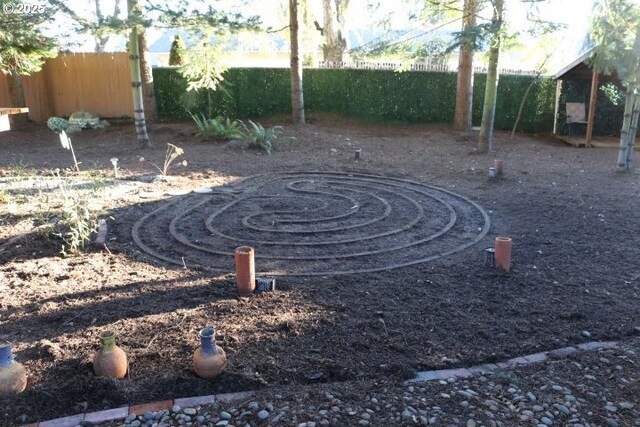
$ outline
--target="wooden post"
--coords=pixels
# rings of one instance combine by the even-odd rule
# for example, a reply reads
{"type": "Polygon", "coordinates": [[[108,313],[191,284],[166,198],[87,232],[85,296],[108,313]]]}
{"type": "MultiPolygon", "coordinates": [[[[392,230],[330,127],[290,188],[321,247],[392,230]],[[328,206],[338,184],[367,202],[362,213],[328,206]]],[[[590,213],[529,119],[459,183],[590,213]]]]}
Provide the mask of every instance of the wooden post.
{"type": "Polygon", "coordinates": [[[556,135],[558,131],[557,126],[557,122],[559,113],[560,95],[561,97],[562,87],[562,80],[558,79],[556,82],[555,100],[554,109],[554,115],[553,134],[556,135]]]}
{"type": "Polygon", "coordinates": [[[595,69],[592,74],[592,79],[590,95],[589,109],[587,123],[587,127],[585,139],[585,147],[591,146],[593,130],[595,115],[596,104],[598,89],[599,74],[595,69]]]}

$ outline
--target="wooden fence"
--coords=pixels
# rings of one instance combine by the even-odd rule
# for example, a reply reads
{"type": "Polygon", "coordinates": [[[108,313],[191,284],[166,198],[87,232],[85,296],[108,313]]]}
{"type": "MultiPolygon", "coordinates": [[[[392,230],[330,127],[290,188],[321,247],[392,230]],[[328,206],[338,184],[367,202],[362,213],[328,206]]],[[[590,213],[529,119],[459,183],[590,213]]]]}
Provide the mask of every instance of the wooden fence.
{"type": "MultiPolygon", "coordinates": [[[[78,110],[90,111],[101,117],[110,118],[127,116],[131,117],[133,113],[128,58],[127,53],[71,53],[62,54],[55,58],[47,60],[42,70],[30,76],[24,76],[23,82],[26,105],[29,109],[29,119],[38,122],[45,122],[51,116],[66,117],[78,110]]],[[[11,104],[6,77],[0,72],[0,107],[9,107],[11,104]]]]}

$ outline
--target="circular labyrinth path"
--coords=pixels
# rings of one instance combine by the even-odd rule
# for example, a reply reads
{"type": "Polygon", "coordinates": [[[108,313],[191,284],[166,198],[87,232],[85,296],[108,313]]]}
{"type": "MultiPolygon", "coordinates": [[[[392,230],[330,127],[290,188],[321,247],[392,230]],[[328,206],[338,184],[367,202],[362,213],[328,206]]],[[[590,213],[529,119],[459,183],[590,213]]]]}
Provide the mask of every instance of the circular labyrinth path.
{"type": "Polygon", "coordinates": [[[487,234],[490,224],[487,213],[477,204],[466,198],[443,189],[407,180],[374,175],[321,172],[258,174],[231,186],[216,188],[212,193],[195,193],[174,198],[137,221],[132,230],[133,239],[143,252],[167,262],[219,272],[231,272],[235,270],[233,253],[237,246],[251,246],[255,248],[256,272],[270,275],[333,275],[381,271],[429,261],[464,249],[476,243],[487,234]]]}

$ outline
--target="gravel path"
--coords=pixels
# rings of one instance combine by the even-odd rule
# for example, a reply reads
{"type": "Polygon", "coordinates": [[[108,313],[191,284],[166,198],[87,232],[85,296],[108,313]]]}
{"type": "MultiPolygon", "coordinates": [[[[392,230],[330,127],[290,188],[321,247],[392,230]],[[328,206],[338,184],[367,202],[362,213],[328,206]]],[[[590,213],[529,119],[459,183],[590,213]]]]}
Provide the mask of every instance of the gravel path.
{"type": "Polygon", "coordinates": [[[602,426],[612,427],[640,426],[640,338],[634,337],[621,342],[617,348],[586,351],[551,358],[543,362],[464,379],[450,379],[423,383],[365,382],[334,383],[257,392],[255,397],[244,401],[218,402],[211,405],[183,408],[176,405],[170,410],[133,415],[116,423],[107,423],[100,426],[141,426],[160,427],[184,425],[189,426],[243,427],[276,425],[304,427],[331,426],[374,426],[421,425],[478,427],[483,426],[571,426],[575,427],[602,426]]]}

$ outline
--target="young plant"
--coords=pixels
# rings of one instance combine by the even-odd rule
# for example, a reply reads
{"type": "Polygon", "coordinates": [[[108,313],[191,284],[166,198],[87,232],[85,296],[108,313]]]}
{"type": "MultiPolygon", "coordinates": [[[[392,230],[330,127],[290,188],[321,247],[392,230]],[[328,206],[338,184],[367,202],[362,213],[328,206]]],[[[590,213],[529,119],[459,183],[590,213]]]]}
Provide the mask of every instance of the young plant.
{"type": "Polygon", "coordinates": [[[191,115],[198,129],[198,134],[206,137],[222,139],[242,139],[246,136],[244,124],[239,120],[231,120],[227,117],[226,119],[221,116],[215,118],[207,119],[202,113],[199,117],[192,114],[191,115]]]}
{"type": "Polygon", "coordinates": [[[117,179],[119,175],[118,160],[118,158],[114,158],[116,157],[110,159],[114,169],[114,177],[117,179]]]}
{"type": "MultiPolygon", "coordinates": [[[[164,162],[162,168],[150,161],[146,160],[142,157],[140,159],[141,163],[146,161],[149,163],[159,171],[163,176],[167,176],[170,168],[175,160],[185,152],[182,148],[170,143],[167,143],[167,150],[165,154],[164,162]]],[[[183,166],[187,166],[187,160],[182,160],[179,164],[183,166]]]]}
{"type": "Polygon", "coordinates": [[[207,112],[209,117],[211,116],[213,107],[212,92],[216,90],[224,79],[223,74],[227,68],[220,60],[222,53],[221,45],[212,45],[210,41],[210,34],[205,32],[199,41],[188,49],[183,57],[180,72],[187,82],[187,91],[192,92],[196,92],[205,91],[207,98],[207,112]]]}
{"type": "Polygon", "coordinates": [[[249,146],[253,146],[270,155],[273,147],[273,143],[283,131],[282,126],[276,126],[269,128],[264,128],[261,124],[248,120],[252,128],[248,130],[247,139],[249,146]]]}
{"type": "Polygon", "coordinates": [[[75,168],[78,173],[80,171],[79,167],[79,163],[77,161],[71,141],[71,139],[69,138],[64,130],[61,130],[59,136],[61,143],[62,147],[71,151],[75,168]]]}
{"type": "MultiPolygon", "coordinates": [[[[87,243],[91,241],[92,236],[98,229],[100,224],[99,211],[92,207],[90,202],[92,201],[95,191],[90,193],[78,191],[75,191],[66,185],[63,180],[60,180],[59,188],[63,197],[63,201],[61,211],[56,216],[58,219],[55,224],[53,234],[62,240],[61,255],[66,256],[79,252],[87,243]]],[[[60,179],[59,173],[55,172],[55,176],[60,179]]]]}

